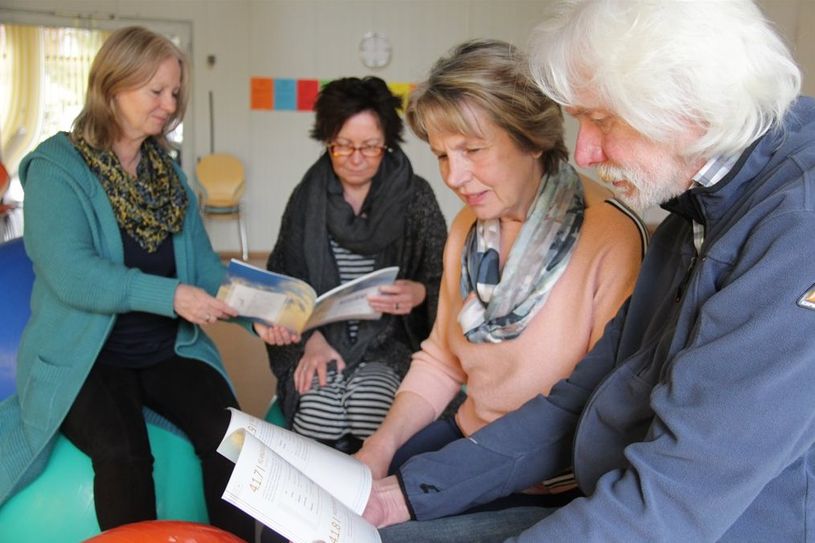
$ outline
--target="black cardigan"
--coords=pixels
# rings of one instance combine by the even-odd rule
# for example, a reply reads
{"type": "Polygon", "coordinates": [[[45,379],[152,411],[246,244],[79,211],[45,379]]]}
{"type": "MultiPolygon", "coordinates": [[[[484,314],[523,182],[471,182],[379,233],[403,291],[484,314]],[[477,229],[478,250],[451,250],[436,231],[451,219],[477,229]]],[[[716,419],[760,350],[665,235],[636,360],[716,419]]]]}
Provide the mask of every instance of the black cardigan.
{"type": "MultiPolygon", "coordinates": [[[[414,193],[407,212],[403,237],[399,241],[402,250],[399,256],[399,279],[409,279],[423,284],[426,289],[426,300],[409,314],[404,316],[382,315],[384,326],[369,342],[361,360],[385,362],[402,377],[407,371],[412,353],[420,349],[420,344],[429,334],[436,316],[442,271],[443,249],[447,234],[445,221],[430,185],[422,177],[414,176],[414,193]]],[[[267,263],[269,270],[310,281],[303,253],[309,245],[308,238],[317,235],[328,236],[328,232],[305,232],[306,209],[308,205],[304,183],[300,183],[293,192],[288,202],[282,218],[278,239],[267,263]]],[[[299,344],[284,346],[267,346],[271,368],[278,381],[277,388],[278,401],[290,426],[299,400],[293,381],[293,372],[302,356],[305,343],[309,336],[307,332],[299,344]]],[[[344,322],[327,326],[345,326],[344,322]]],[[[334,258],[326,260],[336,266],[334,258]]],[[[362,320],[360,327],[369,324],[362,320]]],[[[353,371],[353,365],[346,370],[353,371]]]]}

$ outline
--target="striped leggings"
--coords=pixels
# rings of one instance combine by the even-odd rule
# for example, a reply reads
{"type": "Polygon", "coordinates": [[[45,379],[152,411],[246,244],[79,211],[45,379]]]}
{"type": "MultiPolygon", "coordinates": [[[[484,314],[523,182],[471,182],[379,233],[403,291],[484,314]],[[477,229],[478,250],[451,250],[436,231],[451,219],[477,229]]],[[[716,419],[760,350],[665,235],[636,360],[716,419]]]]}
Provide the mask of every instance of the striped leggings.
{"type": "Polygon", "coordinates": [[[311,390],[301,396],[297,411],[293,419],[293,430],[299,434],[322,440],[337,440],[349,434],[359,439],[364,439],[370,436],[379,426],[389,410],[400,382],[398,375],[387,365],[376,362],[367,362],[359,365],[351,375],[347,376],[330,367],[327,376],[327,384],[320,388],[315,375],[311,390]]]}

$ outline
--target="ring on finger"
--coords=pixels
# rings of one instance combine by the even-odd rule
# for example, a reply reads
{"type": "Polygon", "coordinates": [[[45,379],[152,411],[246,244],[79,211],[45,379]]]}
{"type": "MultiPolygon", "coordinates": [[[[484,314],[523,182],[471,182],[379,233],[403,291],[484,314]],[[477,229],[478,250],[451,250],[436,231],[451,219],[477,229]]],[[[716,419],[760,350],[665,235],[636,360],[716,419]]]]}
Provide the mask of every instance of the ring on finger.
{"type": "Polygon", "coordinates": [[[395,310],[399,311],[400,305],[397,301],[397,303],[395,303],[395,310]]]}

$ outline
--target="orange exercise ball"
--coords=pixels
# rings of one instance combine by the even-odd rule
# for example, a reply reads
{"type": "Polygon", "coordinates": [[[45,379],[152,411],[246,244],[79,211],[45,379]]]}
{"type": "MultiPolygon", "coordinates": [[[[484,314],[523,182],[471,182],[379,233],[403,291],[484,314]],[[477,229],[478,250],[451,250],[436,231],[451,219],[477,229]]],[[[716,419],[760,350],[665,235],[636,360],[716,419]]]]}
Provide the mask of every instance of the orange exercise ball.
{"type": "Polygon", "coordinates": [[[213,526],[191,522],[163,520],[155,520],[132,523],[117,527],[106,531],[85,541],[85,543],[246,543],[243,539],[213,526]]]}

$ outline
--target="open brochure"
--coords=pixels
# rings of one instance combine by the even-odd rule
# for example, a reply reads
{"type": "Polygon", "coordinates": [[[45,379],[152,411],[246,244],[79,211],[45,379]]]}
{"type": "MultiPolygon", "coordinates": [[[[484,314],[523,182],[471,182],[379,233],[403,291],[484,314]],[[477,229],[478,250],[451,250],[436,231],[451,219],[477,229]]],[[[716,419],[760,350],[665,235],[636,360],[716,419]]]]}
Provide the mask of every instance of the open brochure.
{"type": "Polygon", "coordinates": [[[398,273],[398,267],[382,268],[339,286],[318,296],[312,287],[305,281],[252,266],[233,258],[228,265],[227,276],[216,296],[238,311],[240,315],[267,323],[280,325],[299,333],[305,330],[333,322],[348,320],[371,320],[380,318],[381,314],[370,307],[367,296],[378,292],[379,287],[393,283],[398,273]]]}
{"type": "Polygon", "coordinates": [[[320,443],[237,410],[230,407],[231,420],[224,437],[217,451],[236,464],[222,498],[226,500],[294,543],[312,543],[319,540],[328,543],[382,543],[377,530],[361,516],[369,497],[373,477],[367,466],[354,458],[320,443]]]}

